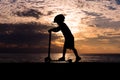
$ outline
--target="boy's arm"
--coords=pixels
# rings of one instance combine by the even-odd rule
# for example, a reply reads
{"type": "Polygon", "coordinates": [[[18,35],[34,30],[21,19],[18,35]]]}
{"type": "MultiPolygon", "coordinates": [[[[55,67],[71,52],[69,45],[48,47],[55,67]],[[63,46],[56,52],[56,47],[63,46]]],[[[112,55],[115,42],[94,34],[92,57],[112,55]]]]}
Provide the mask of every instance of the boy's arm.
{"type": "Polygon", "coordinates": [[[49,32],[54,31],[52,32],[56,32],[60,31],[60,27],[56,27],[58,28],[53,28],[47,31],[49,32]]]}

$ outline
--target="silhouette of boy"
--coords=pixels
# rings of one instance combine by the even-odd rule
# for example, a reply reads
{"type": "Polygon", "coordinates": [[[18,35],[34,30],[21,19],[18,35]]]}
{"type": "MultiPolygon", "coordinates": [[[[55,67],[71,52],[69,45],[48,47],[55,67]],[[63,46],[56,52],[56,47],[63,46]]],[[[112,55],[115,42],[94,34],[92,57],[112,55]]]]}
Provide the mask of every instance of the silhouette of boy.
{"type": "Polygon", "coordinates": [[[76,58],[75,62],[77,62],[81,59],[78,55],[77,51],[74,46],[74,37],[71,32],[67,25],[64,23],[64,19],[65,19],[64,15],[60,14],[58,15],[54,18],[54,22],[58,24],[58,27],[54,28],[53,28],[47,31],[50,33],[53,31],[53,32],[57,32],[61,30],[64,36],[65,40],[63,50],[63,56],[60,58],[59,59],[60,61],[64,61],[65,59],[66,50],[69,49],[73,50],[74,54],[75,54],[76,58]]]}

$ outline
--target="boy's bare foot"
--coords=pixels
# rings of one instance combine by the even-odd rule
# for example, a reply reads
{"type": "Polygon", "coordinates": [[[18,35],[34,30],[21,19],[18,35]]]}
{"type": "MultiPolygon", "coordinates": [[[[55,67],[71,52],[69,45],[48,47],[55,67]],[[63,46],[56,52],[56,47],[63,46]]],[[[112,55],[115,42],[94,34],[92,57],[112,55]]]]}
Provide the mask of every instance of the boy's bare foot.
{"type": "Polygon", "coordinates": [[[81,57],[77,57],[75,62],[79,62],[80,59],[81,61],[81,57]]]}

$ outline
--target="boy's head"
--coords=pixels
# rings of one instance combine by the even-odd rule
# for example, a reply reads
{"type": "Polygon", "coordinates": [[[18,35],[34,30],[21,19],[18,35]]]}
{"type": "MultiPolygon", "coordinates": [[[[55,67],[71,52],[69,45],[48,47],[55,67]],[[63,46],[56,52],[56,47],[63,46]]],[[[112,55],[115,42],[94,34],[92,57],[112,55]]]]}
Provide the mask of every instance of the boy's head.
{"type": "Polygon", "coordinates": [[[57,15],[54,19],[54,22],[59,23],[63,23],[65,18],[63,14],[61,14],[57,15]]]}

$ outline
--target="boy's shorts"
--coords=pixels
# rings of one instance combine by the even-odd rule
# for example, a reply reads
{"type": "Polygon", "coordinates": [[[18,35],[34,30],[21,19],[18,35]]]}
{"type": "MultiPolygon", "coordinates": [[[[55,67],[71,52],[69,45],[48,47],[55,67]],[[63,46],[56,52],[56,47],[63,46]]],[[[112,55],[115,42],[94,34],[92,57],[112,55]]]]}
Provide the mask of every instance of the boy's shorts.
{"type": "Polygon", "coordinates": [[[67,39],[66,39],[64,44],[64,48],[73,49],[74,47],[74,38],[69,40],[67,39]]]}

